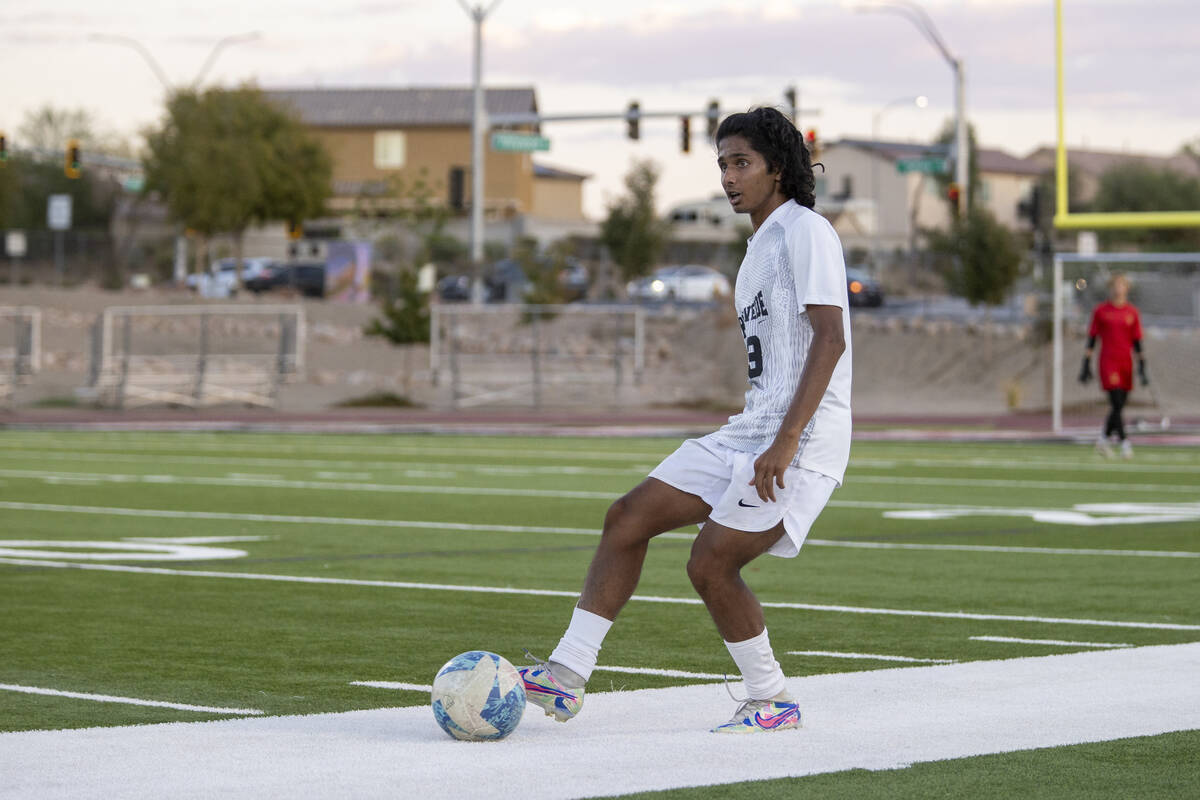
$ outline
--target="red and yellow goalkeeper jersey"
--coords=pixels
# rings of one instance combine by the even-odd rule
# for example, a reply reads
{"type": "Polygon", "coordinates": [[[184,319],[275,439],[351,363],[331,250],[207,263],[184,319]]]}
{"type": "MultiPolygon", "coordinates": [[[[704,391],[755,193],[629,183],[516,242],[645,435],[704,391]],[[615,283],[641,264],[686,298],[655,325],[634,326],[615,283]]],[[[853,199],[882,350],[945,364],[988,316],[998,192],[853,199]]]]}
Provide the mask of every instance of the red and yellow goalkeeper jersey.
{"type": "Polygon", "coordinates": [[[1102,387],[1106,390],[1116,389],[1133,390],[1132,346],[1143,338],[1139,312],[1131,303],[1118,306],[1106,300],[1094,309],[1088,336],[1097,338],[1101,344],[1098,362],[1098,373],[1102,387]]]}

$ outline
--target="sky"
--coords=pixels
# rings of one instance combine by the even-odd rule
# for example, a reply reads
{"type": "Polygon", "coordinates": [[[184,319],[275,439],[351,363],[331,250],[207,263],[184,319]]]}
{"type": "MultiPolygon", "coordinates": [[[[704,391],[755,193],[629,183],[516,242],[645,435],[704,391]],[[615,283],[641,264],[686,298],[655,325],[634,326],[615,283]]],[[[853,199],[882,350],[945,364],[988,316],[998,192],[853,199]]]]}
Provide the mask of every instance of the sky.
{"type": "MultiPolygon", "coordinates": [[[[712,98],[728,111],[782,103],[786,86],[799,89],[802,128],[816,127],[821,141],[870,136],[877,124],[881,139],[931,141],[953,113],[953,72],[911,21],[895,13],[864,12],[841,0],[604,0],[499,0],[484,26],[484,81],[491,86],[533,86],[543,113],[622,112],[633,99],[645,110],[703,110],[712,98]],[[930,99],[923,110],[910,100],[920,94],[930,99]]],[[[203,83],[230,86],[251,81],[264,88],[450,86],[470,85],[473,24],[458,0],[240,0],[126,0],[118,5],[66,0],[0,0],[0,128],[12,139],[25,113],[45,105],[90,110],[100,128],[133,138],[161,118],[165,87],[134,48],[93,39],[96,34],[130,37],[141,43],[175,86],[191,84],[221,37],[258,31],[259,38],[223,48],[203,83]]],[[[1168,154],[1200,135],[1200,4],[1192,0],[1064,0],[1068,144],[1075,147],[1168,154]]],[[[950,51],[965,61],[968,113],[982,145],[1021,155],[1055,141],[1052,0],[921,0],[950,51]]],[[[651,158],[660,165],[659,206],[710,196],[719,190],[713,148],[702,140],[703,120],[695,118],[691,154],[680,153],[678,120],[643,121],[641,141],[628,141],[623,122],[546,124],[542,129],[553,145],[537,160],[594,176],[585,185],[585,212],[599,219],[634,158],[651,158]]]]}

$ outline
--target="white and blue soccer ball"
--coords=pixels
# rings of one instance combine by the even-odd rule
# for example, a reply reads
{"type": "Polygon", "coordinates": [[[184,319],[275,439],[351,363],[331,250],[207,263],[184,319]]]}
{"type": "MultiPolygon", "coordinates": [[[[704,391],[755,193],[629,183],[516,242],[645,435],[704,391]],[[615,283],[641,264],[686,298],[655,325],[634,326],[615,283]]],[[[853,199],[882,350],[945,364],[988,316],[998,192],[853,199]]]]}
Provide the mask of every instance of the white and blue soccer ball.
{"type": "Polygon", "coordinates": [[[510,662],[497,654],[485,651],[470,651],[454,657],[439,670],[432,684],[432,707],[435,720],[441,728],[454,738],[467,741],[499,740],[509,735],[519,724],[526,705],[526,697],[523,679],[510,662]]]}

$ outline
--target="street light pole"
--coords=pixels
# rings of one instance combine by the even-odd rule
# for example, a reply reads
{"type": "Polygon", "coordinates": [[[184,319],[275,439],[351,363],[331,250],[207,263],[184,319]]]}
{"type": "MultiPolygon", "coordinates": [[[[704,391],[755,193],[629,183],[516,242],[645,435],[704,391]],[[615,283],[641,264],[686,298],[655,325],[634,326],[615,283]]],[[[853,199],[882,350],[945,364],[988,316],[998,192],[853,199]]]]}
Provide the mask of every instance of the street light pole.
{"type": "Polygon", "coordinates": [[[959,188],[959,212],[963,213],[967,209],[970,189],[969,180],[969,149],[965,105],[965,68],[963,59],[952,54],[929,16],[921,6],[910,0],[876,0],[872,2],[855,5],[853,10],[862,12],[877,11],[896,13],[912,22],[925,37],[939,52],[954,72],[955,86],[955,181],[959,188]]]}
{"type": "MultiPolygon", "coordinates": [[[[871,254],[872,264],[877,270],[879,261],[879,231],[881,220],[881,205],[878,187],[878,176],[880,155],[877,151],[872,160],[871,179],[871,195],[874,205],[875,218],[871,238],[871,254]]],[[[898,106],[911,104],[922,109],[928,105],[928,98],[923,95],[918,96],[898,98],[886,104],[873,115],[872,122],[872,142],[878,152],[880,133],[880,122],[886,112],[898,106]]]]}
{"type": "Polygon", "coordinates": [[[484,137],[488,124],[482,75],[482,30],[485,19],[497,6],[501,0],[495,0],[485,8],[482,4],[471,8],[465,0],[459,0],[459,3],[474,23],[472,143],[472,187],[470,248],[474,271],[472,290],[472,302],[481,303],[483,299],[482,272],[484,248],[485,164],[484,149],[484,137]]]}
{"type": "Polygon", "coordinates": [[[262,36],[261,32],[255,31],[249,33],[227,36],[222,38],[215,44],[208,57],[199,71],[192,85],[195,90],[199,88],[206,74],[214,63],[221,50],[229,45],[256,40],[262,36]]]}

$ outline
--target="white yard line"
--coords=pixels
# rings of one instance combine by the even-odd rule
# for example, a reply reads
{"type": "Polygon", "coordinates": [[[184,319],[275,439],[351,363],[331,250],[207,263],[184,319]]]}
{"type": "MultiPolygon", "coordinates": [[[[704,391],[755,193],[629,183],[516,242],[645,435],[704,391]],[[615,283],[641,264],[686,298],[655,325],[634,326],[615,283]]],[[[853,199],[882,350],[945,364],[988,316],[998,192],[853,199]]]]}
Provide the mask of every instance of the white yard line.
{"type": "Polygon", "coordinates": [[[350,685],[401,691],[422,692],[432,692],[432,686],[428,685],[386,681],[351,681],[350,685]]]}
{"type": "Polygon", "coordinates": [[[824,657],[846,659],[874,660],[896,662],[952,664],[956,661],[949,659],[939,659],[923,658],[878,654],[871,654],[848,652],[801,650],[790,650],[786,653],[790,655],[824,657]]]}
{"type": "Polygon", "coordinates": [[[61,697],[91,701],[164,708],[205,713],[254,716],[264,714],[262,710],[203,706],[163,701],[88,693],[75,692],[29,686],[8,684],[0,684],[0,690],[29,694],[61,697]]]}
{"type": "MultiPolygon", "coordinates": [[[[0,469],[1,477],[38,479],[49,481],[98,481],[118,483],[137,483],[276,488],[334,491],[436,494],[478,494],[500,496],[521,496],[575,499],[615,499],[621,493],[577,490],[560,490],[507,487],[451,486],[437,484],[413,485],[379,483],[187,476],[163,474],[90,473],[37,470],[0,469]]],[[[993,488],[1053,491],[1070,490],[1075,491],[1088,490],[1120,492],[1146,492],[1197,496],[1196,486],[1173,484],[1152,484],[957,478],[929,478],[898,476],[860,476],[853,477],[853,482],[881,485],[993,488]]]]}
{"type": "Polygon", "coordinates": [[[721,674],[696,672],[668,669],[597,665],[594,670],[600,672],[609,672],[626,674],[658,676],[687,679],[724,681],[728,677],[733,677],[735,681],[739,679],[736,674],[728,676],[721,674]]]}
{"type": "Polygon", "coordinates": [[[456,799],[471,793],[463,787],[486,787],[490,796],[561,800],[847,771],[901,769],[913,764],[1200,729],[1200,643],[1089,652],[1007,660],[873,670],[788,679],[787,689],[802,701],[803,729],[768,735],[718,736],[707,731],[734,710],[722,686],[707,684],[588,696],[581,716],[564,726],[529,708],[517,730],[504,742],[473,745],[455,742],[437,728],[428,705],[316,715],[0,734],[0,769],[8,794],[47,800],[90,795],[138,800],[180,795],[290,800],[299,793],[322,797],[456,799]],[[554,769],[546,769],[546,754],[553,753],[554,769]]]}
{"type": "MultiPolygon", "coordinates": [[[[184,577],[268,581],[288,583],[389,588],[435,591],[575,598],[579,596],[577,591],[428,583],[219,571],[187,570],[153,567],[91,564],[3,557],[0,563],[11,565],[184,577]]],[[[762,607],[820,612],[958,619],[988,620],[1163,630],[1200,630],[1200,625],[1190,624],[1089,619],[920,610],[762,601],[762,607]]],[[[642,595],[634,595],[631,599],[636,601],[667,604],[702,605],[701,599],[642,595]]]]}
{"type": "MultiPolygon", "coordinates": [[[[472,523],[292,515],[277,515],[228,512],[194,511],[32,503],[0,501],[0,509],[56,513],[70,513],[170,519],[197,519],[309,525],[330,525],[408,529],[448,530],[470,532],[527,533],[598,536],[600,529],[543,526],[489,525],[472,523]]],[[[1047,548],[1010,546],[935,544],[815,539],[809,539],[804,543],[809,546],[845,548],[1015,553],[1049,555],[1075,555],[1131,557],[1200,558],[1200,552],[1070,548],[1047,548]]],[[[893,508],[909,506],[932,508],[1009,511],[990,507],[939,506],[935,504],[886,503],[870,501],[831,501],[830,506],[857,508],[893,508]]],[[[662,534],[660,538],[694,539],[696,534],[680,532],[662,534]]]]}
{"type": "Polygon", "coordinates": [[[997,643],[1020,643],[1041,645],[1100,648],[1124,648],[1136,646],[1128,643],[1110,643],[1088,642],[1046,639],[1036,639],[996,636],[970,636],[970,640],[997,643]]]}

